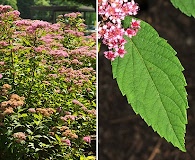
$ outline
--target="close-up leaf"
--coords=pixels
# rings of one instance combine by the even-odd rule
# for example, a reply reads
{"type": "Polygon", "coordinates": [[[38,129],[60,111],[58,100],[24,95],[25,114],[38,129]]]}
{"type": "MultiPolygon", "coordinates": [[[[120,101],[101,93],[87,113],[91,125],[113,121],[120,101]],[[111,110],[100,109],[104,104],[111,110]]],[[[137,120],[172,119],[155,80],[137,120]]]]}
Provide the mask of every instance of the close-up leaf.
{"type": "MultiPolygon", "coordinates": [[[[123,58],[117,57],[112,63],[113,78],[116,78],[118,85],[122,94],[126,96],[129,104],[131,105],[136,114],[138,114],[144,119],[146,123],[154,129],[160,136],[165,138],[169,142],[170,142],[176,147],[185,152],[185,136],[187,120],[186,109],[188,108],[187,95],[185,88],[186,84],[185,78],[182,72],[184,70],[180,62],[176,56],[176,52],[167,42],[167,41],[160,37],[154,28],[145,22],[141,20],[141,28],[137,34],[137,35],[132,38],[124,37],[128,41],[125,45],[125,49],[127,52],[123,58]]],[[[123,24],[123,28],[127,28],[131,21],[131,17],[126,17],[123,24]]]]}
{"type": "Polygon", "coordinates": [[[192,16],[195,17],[195,8],[194,10],[195,6],[195,0],[183,0],[185,1],[181,0],[171,0],[171,3],[175,6],[173,7],[177,8],[182,12],[188,16],[192,16]]]}

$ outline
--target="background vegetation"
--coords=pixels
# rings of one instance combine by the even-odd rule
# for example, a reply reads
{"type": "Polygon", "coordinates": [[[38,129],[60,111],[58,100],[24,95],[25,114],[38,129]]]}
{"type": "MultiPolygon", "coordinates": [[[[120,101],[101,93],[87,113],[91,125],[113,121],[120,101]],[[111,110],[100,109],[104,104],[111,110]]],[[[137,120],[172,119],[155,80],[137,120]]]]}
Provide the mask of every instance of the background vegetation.
{"type": "Polygon", "coordinates": [[[81,6],[79,5],[93,6],[93,8],[96,8],[96,1],[94,0],[90,1],[86,0],[0,0],[0,4],[6,5],[10,5],[11,6],[15,9],[18,9],[20,11],[22,19],[23,18],[30,18],[30,6],[47,6],[58,5],[60,6],[65,5],[76,6],[74,5],[81,6]]]}

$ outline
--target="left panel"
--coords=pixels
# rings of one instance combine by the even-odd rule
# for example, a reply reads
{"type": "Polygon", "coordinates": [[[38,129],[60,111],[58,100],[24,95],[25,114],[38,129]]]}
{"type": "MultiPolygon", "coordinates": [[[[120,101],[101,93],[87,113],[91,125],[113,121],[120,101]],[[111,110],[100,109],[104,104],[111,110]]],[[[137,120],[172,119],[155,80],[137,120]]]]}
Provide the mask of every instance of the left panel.
{"type": "Polygon", "coordinates": [[[75,0],[70,1],[46,0],[31,2],[27,0],[4,1],[0,2],[0,101],[0,159],[7,160],[37,160],[56,159],[61,160],[96,159],[96,23],[96,2],[81,1],[75,0]]]}

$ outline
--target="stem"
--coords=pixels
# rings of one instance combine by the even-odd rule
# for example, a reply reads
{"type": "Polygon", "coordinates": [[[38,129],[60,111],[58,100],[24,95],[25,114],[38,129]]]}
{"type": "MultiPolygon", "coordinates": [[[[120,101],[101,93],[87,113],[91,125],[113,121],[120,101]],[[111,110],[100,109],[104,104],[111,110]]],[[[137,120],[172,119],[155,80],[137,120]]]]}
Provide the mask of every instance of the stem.
{"type": "MultiPolygon", "coordinates": [[[[12,81],[13,79],[12,84],[14,91],[15,89],[15,72],[14,59],[14,55],[12,47],[11,50],[11,58],[12,68],[10,68],[10,72],[12,75],[12,81]]],[[[12,43],[11,40],[9,41],[10,45],[10,47],[12,43]]]]}
{"type": "Polygon", "coordinates": [[[30,85],[31,83],[30,88],[27,95],[27,102],[29,99],[31,94],[32,88],[34,84],[34,79],[36,67],[34,62],[33,66],[32,75],[32,79],[30,83],[30,85]]]}
{"type": "MultiPolygon", "coordinates": [[[[35,60],[36,54],[36,53],[34,50],[31,52],[35,53],[35,54],[35,58],[34,56],[32,62],[33,62],[32,75],[32,80],[28,82],[31,84],[30,87],[30,88],[27,95],[27,103],[29,101],[32,91],[32,87],[34,86],[35,80],[34,82],[35,72],[37,67],[36,63],[35,65],[36,59],[35,60]]],[[[33,46],[36,47],[37,46],[36,41],[37,39],[36,34],[36,30],[35,33],[33,42],[33,46]]]]}

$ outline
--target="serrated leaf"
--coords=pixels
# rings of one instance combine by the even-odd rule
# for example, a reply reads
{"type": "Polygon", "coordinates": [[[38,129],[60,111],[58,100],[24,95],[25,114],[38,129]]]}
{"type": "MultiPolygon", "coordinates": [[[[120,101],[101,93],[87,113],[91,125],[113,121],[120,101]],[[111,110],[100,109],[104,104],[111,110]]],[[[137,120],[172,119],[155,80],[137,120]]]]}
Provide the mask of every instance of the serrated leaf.
{"type": "Polygon", "coordinates": [[[171,0],[171,1],[174,6],[175,7],[179,9],[181,9],[179,10],[188,16],[192,16],[195,17],[195,8],[194,10],[195,6],[195,0],[171,0]]]}
{"type": "MultiPolygon", "coordinates": [[[[136,114],[140,114],[147,124],[153,128],[161,137],[163,137],[181,150],[185,152],[184,138],[186,130],[185,125],[187,122],[186,108],[188,107],[187,100],[187,94],[184,86],[186,86],[186,82],[182,72],[184,69],[176,56],[176,52],[172,48],[164,39],[160,38],[157,32],[150,25],[143,21],[141,21],[141,28],[136,36],[131,39],[125,36],[126,42],[125,49],[127,52],[124,57],[115,59],[112,63],[113,77],[116,78],[118,85],[123,95],[126,95],[128,101],[131,105],[136,114]]],[[[131,18],[127,16],[124,22],[124,27],[130,24],[131,18]]]]}

